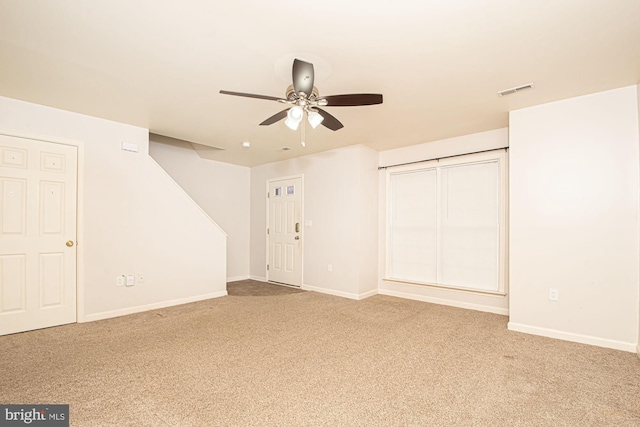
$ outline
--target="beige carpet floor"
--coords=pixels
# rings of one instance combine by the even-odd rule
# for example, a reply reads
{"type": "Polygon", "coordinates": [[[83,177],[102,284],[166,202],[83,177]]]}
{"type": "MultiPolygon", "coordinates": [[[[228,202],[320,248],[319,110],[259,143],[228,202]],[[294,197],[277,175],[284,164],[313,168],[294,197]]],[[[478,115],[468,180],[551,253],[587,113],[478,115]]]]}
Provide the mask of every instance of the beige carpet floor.
{"type": "Polygon", "coordinates": [[[243,280],[241,281],[232,282],[227,284],[227,291],[229,296],[266,296],[285,295],[295,293],[305,292],[304,290],[291,286],[268,283],[251,280],[243,280]]]}
{"type": "Polygon", "coordinates": [[[70,403],[71,425],[76,426],[640,426],[640,359],[634,354],[507,331],[507,317],[384,296],[357,301],[294,289],[291,293],[256,296],[230,296],[91,323],[76,324],[0,337],[0,403],[70,403]]]}

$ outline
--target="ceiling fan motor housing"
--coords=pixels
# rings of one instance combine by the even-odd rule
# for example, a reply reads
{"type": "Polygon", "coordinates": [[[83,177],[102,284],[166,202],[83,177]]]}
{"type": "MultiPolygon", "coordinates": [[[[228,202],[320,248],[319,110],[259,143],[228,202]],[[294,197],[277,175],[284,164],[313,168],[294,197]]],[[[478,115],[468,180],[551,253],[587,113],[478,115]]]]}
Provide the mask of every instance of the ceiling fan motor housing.
{"type": "MultiPolygon", "coordinates": [[[[286,93],[285,98],[290,101],[295,101],[300,98],[299,94],[295,92],[294,86],[293,85],[289,85],[286,91],[286,93]]],[[[319,97],[319,93],[317,88],[314,85],[311,94],[307,96],[307,99],[311,100],[315,100],[319,97]]]]}

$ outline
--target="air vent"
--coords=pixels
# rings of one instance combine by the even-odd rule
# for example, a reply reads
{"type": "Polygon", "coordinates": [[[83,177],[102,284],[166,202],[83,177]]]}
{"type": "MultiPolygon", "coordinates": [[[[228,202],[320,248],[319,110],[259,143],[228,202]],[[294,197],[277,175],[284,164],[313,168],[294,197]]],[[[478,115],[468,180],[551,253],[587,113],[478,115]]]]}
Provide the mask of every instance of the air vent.
{"type": "Polygon", "coordinates": [[[498,96],[503,96],[512,94],[525,90],[533,88],[533,83],[529,83],[529,84],[522,85],[517,87],[507,89],[497,92],[498,96]]]}

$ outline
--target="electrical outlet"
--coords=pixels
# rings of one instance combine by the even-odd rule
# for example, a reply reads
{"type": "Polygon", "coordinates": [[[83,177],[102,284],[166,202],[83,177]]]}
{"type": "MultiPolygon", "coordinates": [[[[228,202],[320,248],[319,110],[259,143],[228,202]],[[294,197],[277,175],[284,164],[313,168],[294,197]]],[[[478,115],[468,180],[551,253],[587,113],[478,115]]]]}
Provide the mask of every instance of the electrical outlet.
{"type": "Polygon", "coordinates": [[[138,283],[144,283],[145,279],[145,275],[143,273],[139,273],[138,276],[138,283]]]}
{"type": "Polygon", "coordinates": [[[127,275],[126,278],[126,286],[134,286],[135,284],[135,276],[133,275],[127,275]]]}
{"type": "Polygon", "coordinates": [[[117,286],[124,286],[126,281],[126,277],[123,275],[121,275],[117,277],[117,286]]]}
{"type": "Polygon", "coordinates": [[[549,300],[554,301],[558,301],[559,299],[559,293],[558,289],[552,288],[550,288],[549,291],[549,300]]]}

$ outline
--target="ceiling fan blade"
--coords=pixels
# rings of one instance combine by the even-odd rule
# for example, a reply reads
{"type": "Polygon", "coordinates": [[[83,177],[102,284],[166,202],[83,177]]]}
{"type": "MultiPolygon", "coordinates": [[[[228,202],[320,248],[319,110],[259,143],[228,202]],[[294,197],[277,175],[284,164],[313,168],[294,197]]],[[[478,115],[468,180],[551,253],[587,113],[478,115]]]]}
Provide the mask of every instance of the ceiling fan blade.
{"type": "Polygon", "coordinates": [[[287,115],[289,109],[285,109],[268,118],[261,123],[260,122],[260,126],[263,126],[270,125],[279,121],[285,118],[287,115]]]}
{"type": "Polygon", "coordinates": [[[292,71],[293,85],[296,93],[304,92],[308,97],[312,92],[314,81],[314,69],[313,64],[298,59],[294,59],[292,71]]]}
{"type": "Polygon", "coordinates": [[[343,125],[339,120],[329,113],[319,108],[316,108],[318,112],[324,119],[321,124],[331,130],[336,131],[344,127],[343,125]]]}
{"type": "Polygon", "coordinates": [[[276,97],[263,95],[254,94],[237,92],[228,91],[224,90],[220,90],[220,93],[223,94],[237,96],[253,98],[260,99],[271,100],[283,102],[287,102],[284,99],[276,97]]]}
{"type": "Polygon", "coordinates": [[[344,94],[342,95],[335,95],[327,96],[320,98],[326,100],[327,102],[326,106],[357,106],[381,104],[383,101],[383,94],[344,94]]]}

